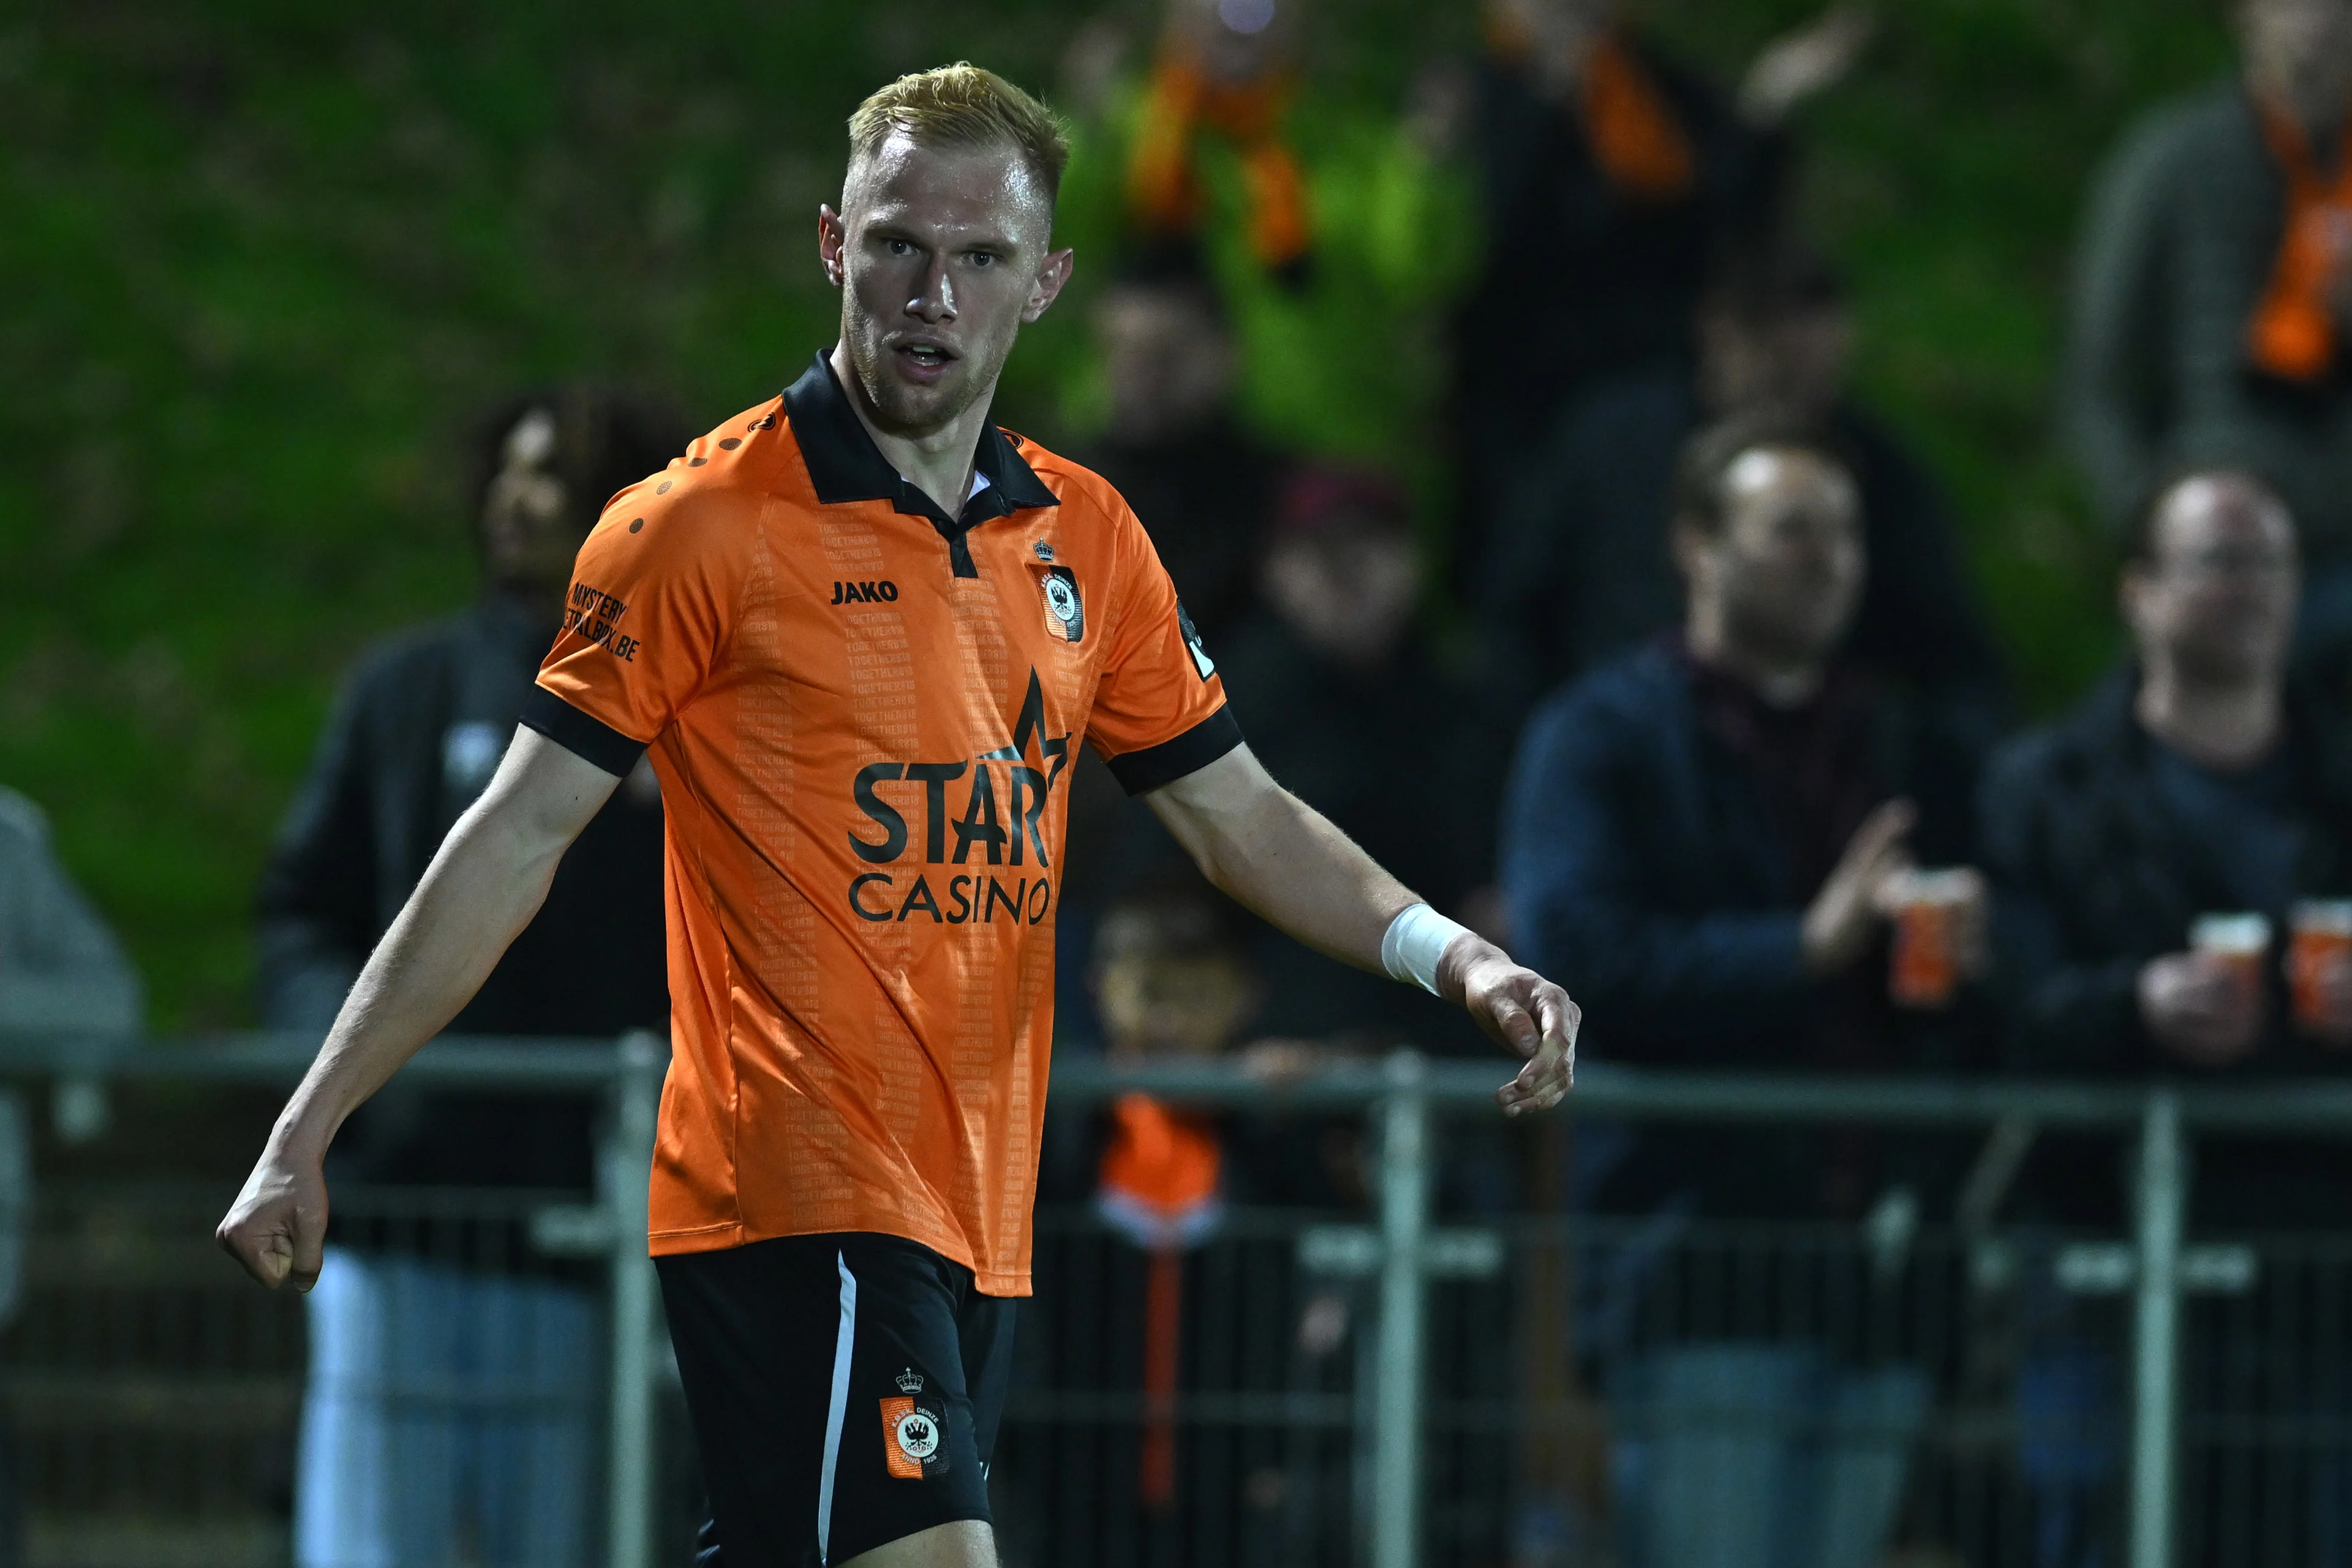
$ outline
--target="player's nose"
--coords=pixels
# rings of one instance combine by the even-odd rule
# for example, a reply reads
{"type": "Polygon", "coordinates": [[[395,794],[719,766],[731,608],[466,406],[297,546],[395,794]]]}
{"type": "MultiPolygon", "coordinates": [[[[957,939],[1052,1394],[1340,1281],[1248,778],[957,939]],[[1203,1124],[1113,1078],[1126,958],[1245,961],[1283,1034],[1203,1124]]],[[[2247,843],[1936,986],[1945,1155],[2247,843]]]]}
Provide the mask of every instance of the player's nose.
{"type": "Polygon", "coordinates": [[[908,313],[928,322],[955,319],[957,311],[953,285],[950,276],[945,258],[935,254],[919,278],[918,290],[908,301],[908,313]]]}

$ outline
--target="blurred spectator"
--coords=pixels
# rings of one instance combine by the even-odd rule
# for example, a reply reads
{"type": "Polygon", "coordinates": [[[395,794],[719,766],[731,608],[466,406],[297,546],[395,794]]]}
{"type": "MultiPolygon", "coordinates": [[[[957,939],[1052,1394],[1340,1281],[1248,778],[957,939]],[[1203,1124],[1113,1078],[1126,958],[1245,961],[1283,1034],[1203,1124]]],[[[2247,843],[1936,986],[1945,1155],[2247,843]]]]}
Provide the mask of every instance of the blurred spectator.
{"type": "Polygon", "coordinates": [[[1147,241],[1198,239],[1205,214],[1197,143],[1210,133],[1226,142],[1238,163],[1247,206],[1244,231],[1250,254],[1267,271],[1297,279],[1308,263],[1313,239],[1306,177],[1298,158],[1283,136],[1283,121],[1295,90],[1292,52],[1297,0],[1170,0],[1162,39],[1126,170],[1130,221],[1147,241]]]}
{"type": "MultiPolygon", "coordinates": [[[[2120,532],[2160,474],[2178,465],[2239,466],[2267,477],[2294,510],[2313,568],[2352,571],[2352,367],[2343,337],[2352,287],[2352,251],[2343,237],[2352,218],[2352,5],[2346,0],[2243,0],[2235,7],[2243,58],[2241,77],[2154,111],[2133,129],[2095,186],[2078,262],[2065,414],[2100,506],[2120,532]]],[[[2306,628],[2352,636],[2352,582],[2345,583],[2332,627],[2306,628]]]]}
{"type": "MultiPolygon", "coordinates": [[[[1140,248],[1128,258],[1090,316],[1108,393],[1108,426],[1074,455],[1117,487],[1141,521],[1207,648],[1216,655],[1255,596],[1252,576],[1280,479],[1283,461],[1234,416],[1239,349],[1227,312],[1196,246],[1171,243],[1140,248]]],[[[1096,917],[1111,896],[1150,868],[1176,856],[1171,843],[1089,748],[1071,769],[1064,886],[1056,922],[1062,951],[1074,960],[1056,968],[1058,1036],[1066,1043],[1084,1040],[1095,1009],[1086,988],[1086,955],[1096,917]]]]}
{"type": "Polygon", "coordinates": [[[141,1028],[142,1000],[140,980],[109,928],[82,895],[55,857],[46,816],[34,803],[14,791],[0,788],[0,1029],[121,1037],[135,1035],[141,1028]]]}
{"type": "MultiPolygon", "coordinates": [[[[1864,14],[1836,8],[1759,54],[1734,100],[1633,32],[1615,0],[1491,0],[1486,8],[1488,45],[1471,99],[1471,137],[1484,187],[1486,267],[1465,303],[1458,337],[1459,410],[1473,490],[1466,521],[1475,535],[1481,506],[1498,501],[1562,405],[1601,377],[1690,363],[1690,321],[1712,260],[1725,250],[1768,237],[1778,227],[1789,159],[1780,126],[1796,105],[1849,71],[1870,31],[1864,14]]],[[[1465,563],[1478,559],[1478,541],[1465,537],[1465,563]]]]}
{"type": "MultiPolygon", "coordinates": [[[[477,480],[486,586],[475,607],[447,621],[394,637],[365,653],[338,700],[308,778],[290,809],[257,898],[263,1014],[269,1026],[316,1032],[329,1026],[364,959],[422,876],[446,833],[492,777],[561,616],[573,556],[609,495],[667,462],[683,445],[666,421],[623,398],[575,386],[520,399],[486,422],[477,480]]],[[[303,1565],[454,1560],[464,1542],[487,1563],[557,1565],[585,1561],[595,1467],[593,1393],[579,1371],[595,1361],[595,1291],[524,1254],[490,1269],[435,1256],[416,1226],[393,1238],[341,1226],[309,1306],[311,1363],[298,1462],[296,1555],[303,1565]]],[[[659,791],[642,765],[583,835],[561,864],[544,907],[450,1028],[458,1034],[614,1037],[629,1028],[667,1029],[659,791]]],[[[339,1135],[330,1166],[342,1184],[581,1189],[593,1184],[593,1103],[583,1097],[403,1092],[396,1084],[377,1096],[339,1135]]],[[[514,1237],[480,1254],[522,1253],[514,1237]]]]}
{"type": "MultiPolygon", "coordinates": [[[[2299,1002],[2275,952],[2221,953],[2194,936],[2200,916],[2252,915],[2283,936],[2294,930],[2298,900],[2352,896],[2352,750],[2340,709],[2284,680],[2297,589],[2297,550],[2290,515],[2274,490],[2242,473],[2208,469],[2165,485],[2147,509],[2121,588],[2137,658],[2068,716],[2005,747],[1988,773],[1984,813],[1987,862],[1997,889],[2000,983],[2019,1064],[2038,1071],[2235,1077],[2343,1071],[2352,1042],[2352,961],[2339,953],[2313,965],[2299,1002]]],[[[2036,1511],[2037,1563],[2047,1568],[2105,1562],[2099,1532],[2119,1476],[2122,1376],[2100,1339],[2054,1291],[2027,1289],[2028,1353],[2018,1383],[2021,1411],[2038,1437],[2021,1455],[2036,1511]]],[[[2244,1231],[2339,1226],[2352,1165],[2341,1145],[2200,1137],[2191,1224],[2244,1231]]],[[[2044,1137],[2021,1180],[2018,1218],[2106,1228],[2126,1223],[2117,1155],[2110,1142],[2044,1137]]],[[[2345,1458],[2322,1449],[2311,1478],[2314,1529],[2340,1541],[2345,1458]]],[[[2352,1389],[2267,1389],[2231,1373],[2230,1384],[2292,1417],[2309,1417],[2316,1399],[2338,1420],[2352,1389]]],[[[2222,1346],[2190,1345],[2189,1366],[2222,1346]]]]}
{"type": "MultiPolygon", "coordinates": [[[[2352,898],[2352,741],[2340,710],[2284,679],[2300,571],[2292,516],[2275,491],[2242,472],[2195,471],[2161,489],[2122,577],[2122,602],[2137,658],[2064,719],[2005,746],[1987,777],[1984,809],[1988,861],[2000,892],[2002,979],[2020,1061],[2042,1071],[2226,1074],[2337,1071],[2352,1060],[2352,959],[2332,958],[2295,1006],[2282,962],[2298,900],[2352,898]],[[2200,916],[2259,914],[2277,938],[2251,984],[2243,963],[2191,943],[2200,916]]],[[[2334,1224],[2341,1219],[2346,1163],[2271,1141],[2258,1147],[2206,1146],[2196,1187],[2199,1215],[2209,1224],[2334,1224]]],[[[2038,1183],[2077,1202],[2115,1193],[2111,1171],[2086,1184],[2038,1183]]]]}
{"type": "MultiPolygon", "coordinates": [[[[1260,606],[1214,653],[1250,744],[1276,778],[1299,794],[1435,907],[1468,922],[1495,925],[1490,894],[1493,828],[1508,736],[1477,684],[1451,673],[1415,626],[1426,577],[1402,491],[1381,478],[1352,469],[1306,468],[1288,481],[1259,573],[1260,606]]],[[[1381,1046],[1407,1043],[1435,1050],[1475,1042],[1456,1013],[1426,995],[1335,962],[1265,927],[1252,950],[1268,989],[1262,1026],[1272,1034],[1314,1038],[1351,1032],[1381,1046]]]]}
{"type": "Polygon", "coordinates": [[[1108,394],[1108,426],[1079,456],[1118,488],[1144,524],[1196,627],[1213,649],[1249,603],[1252,570],[1272,508],[1281,461],[1234,417],[1238,348],[1220,298],[1197,254],[1189,247],[1163,247],[1138,254],[1096,302],[1091,318],[1108,394]]]}
{"type": "Polygon", "coordinates": [[[1820,255],[1794,245],[1737,254],[1719,268],[1696,318],[1701,354],[1696,379],[1670,367],[1615,379],[1580,397],[1523,468],[1527,477],[1497,515],[1490,552],[1472,587],[1494,674],[1536,694],[1677,622],[1683,608],[1666,539],[1675,453],[1702,422],[1742,411],[1776,408],[1824,430],[1849,458],[1859,488],[1869,572],[1844,653],[1855,664],[1926,697],[1955,732],[1989,747],[2005,710],[2002,662],[1971,601],[1944,496],[1934,478],[1898,437],[1853,400],[1848,388],[1853,321],[1843,280],[1820,255]]]}
{"type": "MultiPolygon", "coordinates": [[[[1962,981],[1981,963],[1982,883],[1955,872],[1939,994],[1902,1014],[1890,1002],[1888,923],[1915,889],[1914,855],[1952,862],[1965,852],[1951,822],[1907,799],[1916,778],[1935,770],[1902,706],[1835,657],[1860,599],[1866,557],[1854,478],[1825,438],[1786,416],[1743,415],[1694,437],[1676,472],[1674,552],[1688,587],[1684,632],[1604,665],[1539,709],[1524,739],[1507,804],[1503,869],[1519,951],[1572,986],[1589,1018],[1585,1047],[1594,1058],[1661,1065],[1883,1072],[1952,1063],[1967,1035],[1962,981]]],[[[1637,1264],[1601,1268],[1618,1296],[1587,1314],[1620,1413],[1619,1510],[1627,1554],[1649,1564],[1876,1563],[1891,1530],[1927,1385],[1916,1368],[1838,1365],[1832,1347],[1757,1343],[1727,1321],[1712,1339],[1637,1350],[1629,1338],[1652,1280],[1637,1264]],[[1739,1431],[1720,1430],[1727,1409],[1743,1417],[1739,1431]]],[[[1898,1237],[1949,1182],[1949,1151],[1934,1139],[1878,1140],[1863,1131],[1625,1133],[1597,1129],[1580,1142],[1581,1206],[1671,1216],[1865,1220],[1865,1233],[1898,1237]]]]}
{"type": "MultiPolygon", "coordinates": [[[[81,894],[54,854],[46,817],[33,801],[0,787],[0,1034],[53,1034],[99,1046],[136,1036],[142,1025],[142,995],[139,979],[109,928],[81,894]]],[[[14,1322],[23,1300],[25,1237],[32,1203],[31,1130],[24,1104],[15,1090],[0,1090],[0,1330],[14,1322]]],[[[13,1426],[0,1424],[0,1568],[11,1568],[26,1560],[20,1470],[13,1426]]],[[[103,1121],[105,1100],[100,1082],[74,1076],[69,1057],[61,1066],[56,1109],[59,1132],[69,1140],[94,1135],[103,1121]]]]}
{"type": "MultiPolygon", "coordinates": [[[[1362,1141],[1354,1118],[1295,1119],[1193,1109],[1131,1092],[1085,1121],[1083,1141],[1070,1140],[1071,1121],[1059,1122],[1041,1177],[1046,1203],[1086,1197],[1125,1245],[1113,1247],[1105,1267],[1040,1267],[1037,1333],[1024,1333],[1022,1380],[1061,1392],[1143,1393],[1147,1409],[1131,1457],[1119,1438],[1113,1465],[1068,1467],[1097,1488],[1080,1501],[1028,1490],[1066,1483],[1053,1464],[1013,1477],[1038,1531],[1052,1531],[1056,1549],[1033,1548],[1034,1561],[1096,1560],[1074,1531],[1087,1516],[1157,1515],[1173,1505],[1181,1478],[1173,1402],[1180,1394],[1269,1395],[1285,1390],[1297,1333],[1313,1359],[1328,1358],[1344,1342],[1347,1305],[1336,1296],[1311,1299],[1312,1333],[1294,1320],[1294,1278],[1286,1258],[1239,1242],[1225,1246],[1208,1268],[1188,1267],[1186,1255],[1217,1239],[1228,1205],[1351,1209],[1363,1202],[1362,1141]]],[[[1235,927],[1235,910],[1186,866],[1148,877],[1115,900],[1101,920],[1089,973],[1108,1057],[1127,1064],[1199,1061],[1235,1053],[1265,994],[1235,927]]],[[[1211,1427],[1184,1437],[1183,1475],[1230,1477],[1255,1455],[1244,1485],[1250,1493],[1288,1489],[1277,1447],[1211,1427]]],[[[1239,1052],[1251,1070],[1276,1079],[1311,1070],[1333,1054],[1298,1042],[1265,1042],[1239,1052]]],[[[1241,1521],[1249,1561],[1280,1547],[1286,1519],[1257,1510],[1241,1521]]]]}

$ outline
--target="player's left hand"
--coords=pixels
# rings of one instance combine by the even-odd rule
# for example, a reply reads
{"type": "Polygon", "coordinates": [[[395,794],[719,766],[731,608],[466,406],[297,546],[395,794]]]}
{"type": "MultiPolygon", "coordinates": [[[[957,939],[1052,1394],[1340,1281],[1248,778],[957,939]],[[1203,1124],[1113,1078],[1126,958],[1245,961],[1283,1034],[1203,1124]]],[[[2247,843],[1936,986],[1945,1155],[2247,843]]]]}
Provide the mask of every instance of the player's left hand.
{"type": "Polygon", "coordinates": [[[1501,949],[1471,932],[1457,936],[1438,963],[1437,978],[1440,993],[1462,1005],[1487,1034],[1529,1059],[1517,1077],[1496,1091],[1497,1102],[1507,1116],[1556,1106],[1572,1085],[1575,1045],[1581,1020],[1580,1010],[1559,985],[1513,962],[1501,949]]]}

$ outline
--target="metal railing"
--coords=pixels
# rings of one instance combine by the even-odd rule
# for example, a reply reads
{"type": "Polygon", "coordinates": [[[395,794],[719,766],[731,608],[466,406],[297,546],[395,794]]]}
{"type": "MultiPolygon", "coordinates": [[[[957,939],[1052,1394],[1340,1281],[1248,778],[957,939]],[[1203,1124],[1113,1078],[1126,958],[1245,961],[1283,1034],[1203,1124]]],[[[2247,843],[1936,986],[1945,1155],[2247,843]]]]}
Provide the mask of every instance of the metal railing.
{"type": "MultiPolygon", "coordinates": [[[[2131,1328],[2126,1511],[2129,1568],[2174,1568],[2179,1492],[2182,1296],[2243,1277],[2242,1249],[2188,1245],[2189,1141],[2194,1131],[2352,1134],[2352,1085],[2198,1087],[1652,1073],[1587,1064],[1566,1114],[1637,1121],[1817,1126],[1836,1123],[1990,1131],[1986,1159],[2035,1130],[2107,1130],[2137,1137],[2130,1240],[2072,1247],[2058,1265],[2083,1289],[2128,1292],[2131,1328]]],[[[1416,1568],[1425,1561],[1430,1300],[1439,1283],[1495,1273],[1505,1244],[1493,1228],[1440,1226],[1433,1217],[1433,1179],[1440,1117],[1490,1115],[1501,1064],[1430,1060],[1408,1052],[1275,1086],[1218,1063],[1116,1068],[1095,1058],[1066,1058],[1054,1070],[1055,1106],[1090,1105],[1132,1090],[1184,1102],[1276,1111],[1361,1113],[1376,1134],[1370,1223],[1311,1225],[1296,1240],[1300,1268],[1317,1276],[1363,1278],[1377,1306],[1366,1374],[1367,1474],[1357,1479],[1360,1542],[1374,1568],[1416,1568]]],[[[448,1089],[595,1091],[609,1097],[593,1205],[544,1208],[532,1218],[534,1237],[548,1250],[601,1257],[609,1310],[604,1561],[615,1568],[653,1564],[658,1383],[666,1359],[654,1274],[644,1249],[646,1175],[667,1051],[643,1035],[620,1041],[436,1041],[404,1069],[404,1080],[448,1089]]],[[[73,1081],[85,1102],[93,1085],[137,1080],[289,1086],[309,1064],[316,1041],[278,1035],[152,1044],[18,1037],[0,1038],[0,1077],[73,1081]]]]}

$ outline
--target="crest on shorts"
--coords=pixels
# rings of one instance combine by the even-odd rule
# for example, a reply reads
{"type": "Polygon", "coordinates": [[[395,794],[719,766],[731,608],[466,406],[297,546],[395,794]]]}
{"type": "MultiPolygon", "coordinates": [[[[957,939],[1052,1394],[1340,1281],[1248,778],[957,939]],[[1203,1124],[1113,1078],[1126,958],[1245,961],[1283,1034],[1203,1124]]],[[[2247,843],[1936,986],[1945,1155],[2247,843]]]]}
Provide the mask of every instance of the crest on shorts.
{"type": "MultiPolygon", "coordinates": [[[[894,1479],[919,1479],[945,1473],[949,1460],[943,1450],[943,1423],[940,1409],[919,1403],[912,1394],[879,1400],[886,1472],[894,1479]]],[[[901,1374],[901,1385],[911,1376],[919,1384],[921,1380],[910,1373],[901,1374]]]]}
{"type": "Polygon", "coordinates": [[[1068,642],[1075,645],[1082,641],[1085,629],[1083,601],[1074,573],[1066,566],[1050,565],[1041,574],[1044,601],[1052,626],[1068,642]]]}

